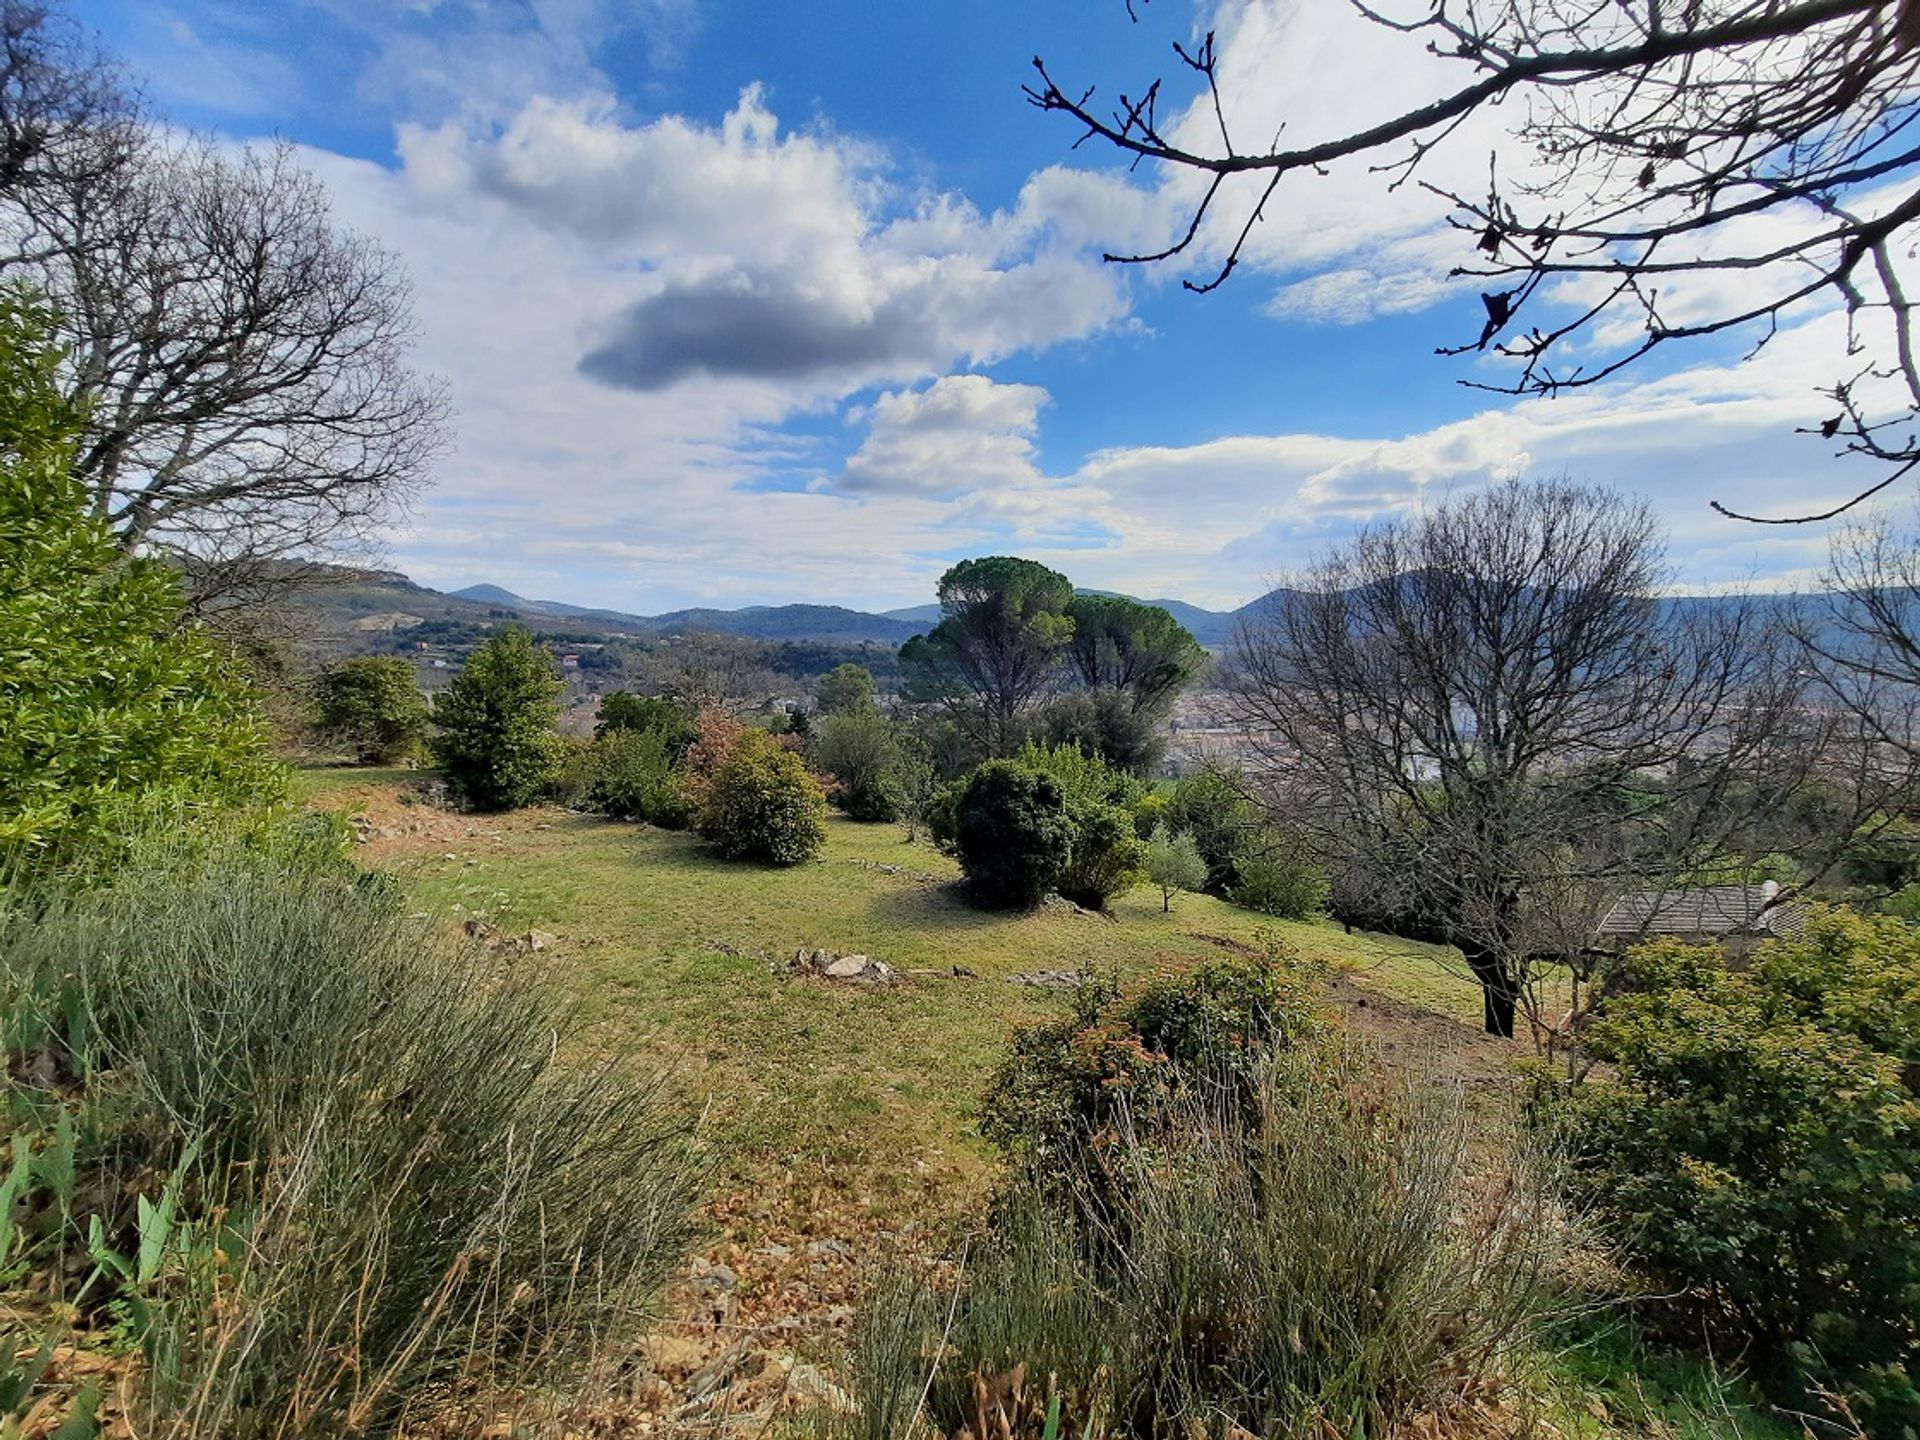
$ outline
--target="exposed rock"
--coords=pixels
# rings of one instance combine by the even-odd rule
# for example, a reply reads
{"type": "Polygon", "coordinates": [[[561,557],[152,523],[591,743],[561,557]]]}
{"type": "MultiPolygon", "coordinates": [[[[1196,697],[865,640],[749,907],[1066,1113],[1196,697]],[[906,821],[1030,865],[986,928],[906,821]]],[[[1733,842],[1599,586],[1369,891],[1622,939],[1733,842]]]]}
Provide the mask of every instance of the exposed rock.
{"type": "Polygon", "coordinates": [[[853,1259],[854,1252],[846,1243],[838,1239],[825,1239],[809,1243],[805,1252],[811,1257],[820,1258],[829,1256],[847,1259],[853,1259]]]}
{"type": "Polygon", "coordinates": [[[953,978],[978,978],[977,972],[966,966],[956,963],[950,968],[953,978]]]}
{"type": "Polygon", "coordinates": [[[788,968],[790,974],[809,975],[844,983],[876,985],[895,985],[905,983],[898,970],[884,962],[862,954],[840,955],[828,950],[800,947],[788,968]]]}
{"type": "Polygon", "coordinates": [[[1038,988],[1053,989],[1076,989],[1086,977],[1080,972],[1053,970],[1037,970],[1039,971],[1017,973],[1009,977],[1012,983],[1038,988]]]}

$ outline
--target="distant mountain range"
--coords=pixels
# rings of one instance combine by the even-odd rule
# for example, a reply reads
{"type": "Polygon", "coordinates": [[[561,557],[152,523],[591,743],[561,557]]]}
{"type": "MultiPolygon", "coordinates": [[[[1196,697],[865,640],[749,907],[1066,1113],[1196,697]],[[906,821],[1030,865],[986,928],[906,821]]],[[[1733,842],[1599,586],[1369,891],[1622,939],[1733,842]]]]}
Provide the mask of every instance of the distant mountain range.
{"type": "MultiPolygon", "coordinates": [[[[702,631],[770,641],[796,641],[893,647],[931,628],[939,620],[939,606],[930,603],[876,614],[839,606],[802,603],[732,609],[691,608],[647,616],[556,601],[530,599],[488,582],[449,592],[431,590],[394,571],[340,571],[334,583],[311,591],[309,604],[348,625],[368,628],[409,618],[478,621],[518,618],[556,628],[646,636],[702,631]]],[[[1271,601],[1271,593],[1233,611],[1214,611],[1177,600],[1159,599],[1148,602],[1168,610],[1203,646],[1226,646],[1243,620],[1271,601]]],[[[1689,597],[1667,602],[1677,609],[1721,604],[1715,597],[1689,597]]]]}
{"type": "MultiPolygon", "coordinates": [[[[896,645],[931,628],[941,616],[936,602],[874,614],[830,605],[796,604],[748,607],[732,610],[696,608],[646,616],[526,598],[493,584],[479,584],[451,592],[452,597],[519,611],[523,614],[609,622],[659,633],[694,630],[740,635],[761,639],[830,640],[896,645]]],[[[1158,599],[1145,602],[1166,609],[1205,646],[1225,645],[1244,616],[1267,598],[1230,612],[1213,611],[1178,600],[1158,599]]]]}

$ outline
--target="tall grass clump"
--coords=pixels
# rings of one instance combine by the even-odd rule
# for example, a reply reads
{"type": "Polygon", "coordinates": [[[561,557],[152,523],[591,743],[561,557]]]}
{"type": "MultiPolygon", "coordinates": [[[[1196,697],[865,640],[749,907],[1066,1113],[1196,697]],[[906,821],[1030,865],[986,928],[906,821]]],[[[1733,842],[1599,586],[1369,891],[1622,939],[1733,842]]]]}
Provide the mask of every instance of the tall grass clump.
{"type": "MultiPolygon", "coordinates": [[[[1383,1067],[1349,1042],[1304,1024],[1274,1026],[1249,1060],[1244,1028],[1197,1028],[1233,1051],[1230,1065],[1189,1054],[1188,1079],[1210,1075],[1215,1083],[1119,1084],[1139,1101],[1112,1100],[1085,1128],[1083,1146],[1061,1145],[1060,1108],[1048,1113],[1049,1144],[1012,1149],[1013,1167],[953,1286],[914,1297],[887,1287],[876,1305],[923,1318],[919,1346],[891,1346],[899,1361],[891,1379],[855,1374],[863,1437],[902,1440],[920,1420],[949,1435],[1166,1437],[1244,1433],[1273,1437],[1386,1436],[1426,1416],[1442,1428],[1540,1352],[1554,1308],[1548,1270],[1567,1242],[1567,1227],[1527,1153],[1496,1138],[1470,1136],[1464,1091],[1436,1073],[1383,1067]],[[903,1415],[901,1395],[925,1393],[924,1412],[903,1415]]],[[[1183,987],[1163,985],[1142,1012],[1176,1011],[1183,987]]],[[[1187,985],[1197,998],[1217,994],[1223,976],[1187,985]]]]}
{"type": "Polygon", "coordinates": [[[387,1435],[431,1415],[437,1434],[480,1433],[506,1394],[563,1396],[585,1376],[600,1347],[634,1325],[684,1253],[699,1175],[683,1123],[658,1083],[616,1062],[565,1059],[557,1014],[531,976],[502,971],[405,914],[395,887],[304,852],[200,841],[149,850],[105,892],[21,899],[0,924],[0,981],[15,1017],[7,1037],[20,1105],[65,1108],[70,1161],[34,1202],[42,1268],[83,1330],[111,1331],[142,1357],[135,1406],[145,1436],[387,1435]]]}

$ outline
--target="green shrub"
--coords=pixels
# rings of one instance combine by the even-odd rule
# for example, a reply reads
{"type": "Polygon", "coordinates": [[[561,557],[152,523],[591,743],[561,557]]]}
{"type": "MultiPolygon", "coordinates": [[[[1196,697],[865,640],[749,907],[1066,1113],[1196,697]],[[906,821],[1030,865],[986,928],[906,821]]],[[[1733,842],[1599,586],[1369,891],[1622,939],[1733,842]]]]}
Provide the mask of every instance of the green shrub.
{"type": "MultiPolygon", "coordinates": [[[[1469,1418],[1471,1400],[1536,1344],[1549,1310],[1544,1274],[1566,1242],[1549,1201],[1497,1135],[1470,1152],[1462,1088],[1431,1074],[1384,1080],[1366,1058],[1319,1042],[1263,1064],[1249,1106],[1221,1111],[1196,1091],[1176,1102],[1177,1118],[1150,1136],[1122,1128],[1102,1163],[1125,1178],[1116,1188],[1064,1183],[1038,1163],[1019,1168],[950,1295],[884,1298],[901,1312],[926,1316],[919,1355],[933,1358],[928,1419],[941,1433],[1111,1435],[1155,1440],[1209,1433],[1304,1437],[1394,1435],[1417,1416],[1469,1418]]],[[[895,1381],[870,1390],[856,1378],[856,1397],[869,1417],[904,1388],[895,1381]]]]}
{"type": "Polygon", "coordinates": [[[901,799],[900,772],[904,759],[900,738],[892,721],[871,705],[825,712],[812,726],[808,751],[815,768],[831,777],[830,798],[849,818],[869,822],[890,822],[899,818],[901,799]]]}
{"type": "Polygon", "coordinates": [[[364,656],[343,661],[322,671],[315,681],[315,724],[328,739],[351,748],[362,764],[388,764],[412,756],[423,744],[432,716],[418,685],[411,664],[396,656],[364,656]]]}
{"type": "Polygon", "coordinates": [[[971,898],[981,906],[998,909],[1030,909],[1055,888],[1068,863],[1072,833],[1061,788],[1053,777],[1035,772],[1013,761],[988,761],[974,772],[959,795],[954,811],[954,843],[971,898]]]}
{"type": "Polygon", "coordinates": [[[1046,748],[1029,741],[1016,756],[1016,763],[1055,780],[1061,787],[1071,832],[1068,859],[1055,885],[1061,895],[1081,905],[1101,909],[1140,880],[1146,852],[1134,831],[1131,809],[1142,793],[1140,781],[1112,767],[1097,753],[1066,744],[1046,748]]]}
{"type": "Polygon", "coordinates": [[[1068,1017],[1015,1029],[1008,1057],[995,1071],[983,1099],[981,1131],[991,1142],[1015,1156],[1070,1158],[1105,1149],[1123,1124],[1150,1133],[1174,1097],[1196,1090],[1246,1103],[1261,1063],[1273,1052],[1317,1031],[1307,977],[1290,955],[1280,951],[1214,962],[1179,977],[1152,982],[1130,998],[1091,979],[1077,991],[1068,1017]]]}
{"type": "Polygon", "coordinates": [[[530,966],[502,973],[483,955],[449,948],[428,923],[408,919],[401,894],[310,846],[230,842],[197,835],[177,850],[143,854],[101,894],[32,897],[0,922],[0,999],[24,1064],[9,1087],[15,1112],[39,1114],[39,1129],[14,1133],[30,1152],[36,1232],[27,1255],[42,1283],[97,1331],[111,1324],[144,1355],[131,1410],[139,1434],[159,1436],[422,1433],[477,1435],[498,1418],[489,1401],[517,1394],[567,1395],[604,1344],[625,1341],[684,1254],[698,1181],[681,1118],[652,1079],[616,1063],[561,1059],[551,985],[530,966]],[[447,1413],[472,1394],[484,1412],[453,1428],[447,1413]]]}
{"type": "Polygon", "coordinates": [[[1730,970],[1717,951],[1662,944],[1635,951],[1622,974],[1613,978],[1588,1040],[1611,1076],[1544,1094],[1569,1129],[1577,1190],[1659,1292],[1679,1296],[1680,1329],[1705,1325],[1732,1349],[1745,1347],[1755,1380],[1777,1397],[1803,1405],[1814,1387],[1827,1387],[1845,1398],[1870,1434],[1891,1436],[1920,1432],[1920,1097],[1920,931],[1901,921],[1830,913],[1814,918],[1803,936],[1764,947],[1744,970],[1730,970]]]}
{"type": "Polygon", "coordinates": [[[1068,860],[1056,885],[1064,897],[1086,907],[1103,910],[1113,898],[1135,886],[1143,877],[1147,849],[1135,833],[1130,813],[1116,804],[1069,804],[1068,815],[1071,831],[1068,860]]]}
{"type": "Polygon", "coordinates": [[[431,747],[452,795],[474,809],[491,811],[517,808],[533,803],[551,783],[563,753],[553,729],[562,688],[549,653],[535,645],[528,631],[510,625],[473,653],[434,705],[433,720],[438,730],[431,747]]]}
{"type": "Polygon", "coordinates": [[[698,818],[699,833],[730,858],[756,859],[779,865],[797,864],[813,858],[825,844],[826,799],[822,788],[799,757],[763,731],[747,731],[739,737],[726,761],[714,772],[705,805],[698,818]]]}
{"type": "Polygon", "coordinates": [[[125,556],[70,470],[84,415],[62,396],[46,315],[0,293],[0,859],[47,868],[109,868],[122,837],[162,812],[183,819],[274,798],[284,790],[283,773],[267,761],[255,695],[238,677],[243,669],[232,652],[183,618],[174,574],[160,561],[125,556]]]}
{"type": "Polygon", "coordinates": [[[683,777],[672,755],[670,735],[660,730],[615,728],[586,745],[576,742],[567,752],[554,785],[554,797],[568,805],[619,819],[636,819],[671,829],[682,829],[691,823],[691,810],[684,794],[683,777]]]}
{"type": "Polygon", "coordinates": [[[1244,844],[1234,857],[1236,876],[1227,897],[1238,906],[1283,919],[1310,920],[1326,910],[1329,888],[1325,872],[1297,847],[1273,837],[1260,836],[1244,844]]]}
{"type": "Polygon", "coordinates": [[[1249,835],[1258,828],[1259,815],[1236,779],[1216,769],[1206,769],[1178,780],[1163,818],[1170,829],[1191,835],[1208,868],[1207,891],[1225,896],[1239,881],[1238,861],[1249,835]]]}
{"type": "Polygon", "coordinates": [[[678,765],[698,734],[694,722],[679,705],[665,698],[638,696],[626,691],[612,691],[601,697],[596,720],[595,739],[603,739],[617,732],[627,731],[656,733],[661,736],[673,763],[678,765]]]}
{"type": "Polygon", "coordinates": [[[1204,887],[1208,874],[1206,865],[1191,837],[1183,833],[1171,835],[1164,824],[1156,824],[1146,845],[1145,872],[1150,882],[1162,892],[1164,913],[1170,912],[1171,897],[1176,893],[1196,891],[1204,887]]]}

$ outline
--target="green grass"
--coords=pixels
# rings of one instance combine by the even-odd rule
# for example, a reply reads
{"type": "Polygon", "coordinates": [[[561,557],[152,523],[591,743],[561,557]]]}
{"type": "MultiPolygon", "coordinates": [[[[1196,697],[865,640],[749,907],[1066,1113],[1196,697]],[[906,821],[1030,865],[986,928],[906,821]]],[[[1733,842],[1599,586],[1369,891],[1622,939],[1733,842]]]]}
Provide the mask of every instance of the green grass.
{"type": "MultiPolygon", "coordinates": [[[[1146,886],[1118,899],[1109,918],[1057,906],[1023,917],[983,913],[961,902],[954,863],[927,844],[904,844],[900,828],[831,819],[823,858],[783,870],[720,860],[691,835],[552,811],[459,819],[458,838],[399,836],[374,858],[403,877],[422,908],[456,919],[478,914],[508,930],[546,929],[563,941],[520,962],[549,968],[602,1046],[653,1052],[681,1064],[684,1084],[709,1106],[710,1126],[725,1159],[741,1178],[801,1162],[866,1190],[883,1206],[903,1184],[976,1170],[985,1153],[972,1129],[979,1090],[1014,1024],[1052,1012],[1059,996],[1011,982],[1017,972],[1085,969],[1132,979],[1219,957],[1222,943],[1259,946],[1275,939],[1308,959],[1351,972],[1359,983],[1471,1023],[1480,1013],[1476,990],[1432,947],[1266,918],[1202,895],[1177,897],[1170,915],[1146,886]],[[906,972],[910,983],[896,990],[840,987],[775,972],[801,946],[872,955],[906,972]]],[[[315,802],[347,809],[387,807],[409,771],[307,771],[304,783],[315,802]]]]}
{"type": "MultiPolygon", "coordinates": [[[[1276,922],[1205,896],[1178,896],[1169,916],[1146,886],[1118,899],[1109,918],[1055,906],[1024,917],[978,913],[959,899],[955,863],[926,844],[904,844],[900,828],[831,819],[822,859],[786,870],[720,860],[691,835],[548,810],[470,817],[397,802],[415,771],[330,769],[303,772],[300,791],[314,803],[368,816],[382,830],[365,859],[402,877],[419,907],[454,922],[477,915],[507,931],[549,930],[561,941],[515,963],[537,969],[584,1021],[587,1044],[669,1061],[685,1097],[701,1104],[721,1169],[721,1228],[750,1247],[769,1235],[850,1235],[858,1228],[938,1227],[981,1196],[990,1158],[974,1127],[980,1091],[1014,1024],[1058,1012],[1061,996],[1012,983],[1017,972],[1087,968],[1133,980],[1220,956],[1222,946],[1279,942],[1401,1006],[1374,1008],[1386,1039],[1416,1058],[1438,1033],[1485,1074],[1528,1052],[1478,1038],[1479,993],[1450,950],[1322,925],[1276,922]],[[778,972],[799,946],[873,955],[908,973],[899,990],[839,987],[778,972]]],[[[1584,1330],[1545,1366],[1557,1427],[1569,1437],[1784,1440],[1788,1432],[1758,1417],[1705,1367],[1646,1348],[1623,1330],[1584,1330]]]]}

